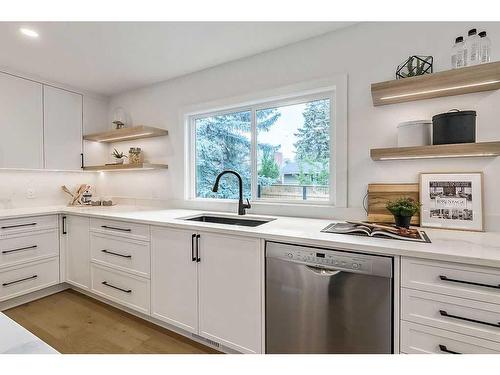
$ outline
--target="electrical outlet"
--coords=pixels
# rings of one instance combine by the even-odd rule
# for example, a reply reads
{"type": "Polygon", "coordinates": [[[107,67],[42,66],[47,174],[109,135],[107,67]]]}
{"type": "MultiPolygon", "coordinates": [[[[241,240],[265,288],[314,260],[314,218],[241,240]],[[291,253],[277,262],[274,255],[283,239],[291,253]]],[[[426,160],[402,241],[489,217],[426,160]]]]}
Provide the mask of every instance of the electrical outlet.
{"type": "Polygon", "coordinates": [[[26,192],[26,196],[28,199],[32,199],[36,198],[35,193],[35,189],[33,188],[28,188],[26,192]]]}

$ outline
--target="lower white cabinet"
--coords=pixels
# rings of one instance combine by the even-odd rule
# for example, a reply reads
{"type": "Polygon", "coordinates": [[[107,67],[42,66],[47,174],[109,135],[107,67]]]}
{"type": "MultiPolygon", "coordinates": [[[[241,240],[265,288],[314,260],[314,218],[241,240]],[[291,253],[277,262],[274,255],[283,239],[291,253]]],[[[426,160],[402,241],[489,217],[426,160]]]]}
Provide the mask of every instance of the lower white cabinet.
{"type": "Polygon", "coordinates": [[[401,272],[402,287],[401,292],[401,328],[400,347],[402,353],[500,353],[500,302],[499,298],[500,270],[488,267],[463,265],[455,263],[407,258],[403,258],[401,272]]]}
{"type": "Polygon", "coordinates": [[[0,301],[2,301],[45,288],[59,283],[59,257],[55,257],[48,259],[24,264],[6,269],[5,271],[0,272],[0,301]]]}
{"type": "Polygon", "coordinates": [[[89,229],[91,220],[87,217],[67,215],[62,218],[62,227],[63,245],[65,249],[66,278],[66,282],[83,289],[90,290],[90,238],[89,229]]]}
{"type": "Polygon", "coordinates": [[[500,353],[500,344],[496,342],[490,341],[453,332],[404,321],[401,321],[401,333],[402,337],[401,344],[401,352],[408,354],[496,354],[500,353]]]}
{"type": "Polygon", "coordinates": [[[152,257],[151,314],[154,317],[192,333],[198,333],[198,303],[197,274],[198,264],[194,255],[194,250],[197,234],[190,231],[152,227],[152,257]]]}
{"type": "Polygon", "coordinates": [[[148,315],[150,311],[150,282],[148,279],[134,275],[108,267],[95,264],[91,264],[91,291],[96,294],[113,301],[148,315]]]}
{"type": "Polygon", "coordinates": [[[262,353],[262,256],[259,239],[157,227],[152,229],[152,316],[183,329],[244,353],[262,353]]]}
{"type": "Polygon", "coordinates": [[[261,282],[261,264],[260,239],[221,235],[209,233],[201,233],[199,248],[199,264],[198,280],[199,290],[199,331],[201,336],[217,341],[229,347],[245,353],[261,353],[262,326],[261,317],[262,313],[261,282]]]}

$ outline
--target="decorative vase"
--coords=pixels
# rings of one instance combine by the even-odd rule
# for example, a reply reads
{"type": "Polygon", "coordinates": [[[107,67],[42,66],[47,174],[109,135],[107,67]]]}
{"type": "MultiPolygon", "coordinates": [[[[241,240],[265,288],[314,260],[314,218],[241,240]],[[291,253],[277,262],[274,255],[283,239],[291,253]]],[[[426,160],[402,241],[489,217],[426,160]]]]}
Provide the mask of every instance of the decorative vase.
{"type": "Polygon", "coordinates": [[[395,223],[396,226],[402,228],[409,228],[412,216],[406,216],[394,215],[395,223]]]}
{"type": "Polygon", "coordinates": [[[115,164],[123,164],[124,162],[124,158],[117,159],[116,157],[115,162],[115,164]]]}

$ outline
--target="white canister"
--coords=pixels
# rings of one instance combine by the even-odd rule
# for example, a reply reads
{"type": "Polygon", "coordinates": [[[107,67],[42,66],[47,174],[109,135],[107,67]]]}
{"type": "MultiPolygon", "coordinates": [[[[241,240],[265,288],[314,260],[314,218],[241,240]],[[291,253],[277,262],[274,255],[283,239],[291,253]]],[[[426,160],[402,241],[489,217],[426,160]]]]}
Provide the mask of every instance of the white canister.
{"type": "Polygon", "coordinates": [[[432,144],[431,134],[432,134],[432,120],[417,120],[415,121],[408,121],[400,123],[397,128],[398,147],[402,147],[423,146],[432,144]]]}

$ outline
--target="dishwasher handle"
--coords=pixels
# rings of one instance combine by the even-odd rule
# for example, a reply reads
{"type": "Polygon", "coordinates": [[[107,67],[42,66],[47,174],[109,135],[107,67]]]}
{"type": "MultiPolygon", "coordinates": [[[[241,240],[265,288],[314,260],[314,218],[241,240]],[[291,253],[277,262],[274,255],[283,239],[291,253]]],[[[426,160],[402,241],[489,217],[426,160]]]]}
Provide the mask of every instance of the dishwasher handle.
{"type": "Polygon", "coordinates": [[[307,265],[305,265],[306,268],[315,274],[319,276],[327,277],[331,277],[336,275],[342,272],[341,270],[331,270],[313,266],[307,265]]]}

